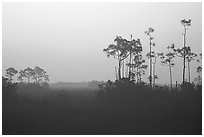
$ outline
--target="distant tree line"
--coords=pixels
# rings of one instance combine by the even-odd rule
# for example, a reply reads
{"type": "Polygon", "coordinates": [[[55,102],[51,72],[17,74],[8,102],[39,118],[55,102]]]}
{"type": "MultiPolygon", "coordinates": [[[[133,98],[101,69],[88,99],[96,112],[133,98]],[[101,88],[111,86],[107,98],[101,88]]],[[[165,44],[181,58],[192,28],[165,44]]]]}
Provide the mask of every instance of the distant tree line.
{"type": "Polygon", "coordinates": [[[11,97],[15,97],[17,95],[16,93],[17,89],[24,90],[29,90],[33,89],[34,90],[38,90],[43,89],[49,87],[48,83],[47,82],[49,81],[49,77],[47,73],[44,69],[37,66],[33,67],[35,68],[31,68],[29,67],[25,69],[19,71],[12,67],[8,67],[10,68],[6,69],[6,73],[5,78],[3,75],[2,78],[2,91],[3,99],[7,99],[3,101],[5,101],[9,98],[11,97]],[[19,82],[15,82],[14,77],[15,76],[17,76],[17,81],[19,82]]]}
{"type": "Polygon", "coordinates": [[[3,77],[4,82],[5,80],[9,82],[10,83],[15,83],[14,79],[12,78],[17,75],[17,79],[19,83],[33,83],[41,85],[39,86],[43,86],[47,85],[48,80],[49,82],[49,77],[47,73],[44,69],[37,66],[36,66],[33,68],[28,67],[24,69],[19,71],[12,67],[11,67],[7,69],[6,70],[6,77],[3,77]]]}

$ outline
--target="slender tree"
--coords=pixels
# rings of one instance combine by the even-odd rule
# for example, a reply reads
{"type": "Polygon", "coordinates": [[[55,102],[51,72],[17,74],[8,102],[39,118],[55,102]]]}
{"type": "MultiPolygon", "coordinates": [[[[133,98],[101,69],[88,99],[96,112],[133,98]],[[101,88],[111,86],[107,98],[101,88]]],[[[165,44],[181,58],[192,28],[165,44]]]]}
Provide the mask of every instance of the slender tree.
{"type": "Polygon", "coordinates": [[[185,81],[185,72],[186,64],[185,66],[186,58],[186,36],[187,30],[189,27],[190,25],[191,27],[191,20],[188,20],[188,21],[184,19],[180,21],[182,22],[181,23],[184,29],[184,31],[182,35],[183,35],[183,49],[182,47],[183,55],[183,85],[185,81]]]}
{"type": "Polygon", "coordinates": [[[171,47],[172,48],[176,56],[183,58],[183,60],[185,60],[185,62],[183,65],[183,73],[183,77],[182,77],[184,81],[182,83],[186,82],[185,81],[185,70],[184,68],[186,68],[186,64],[185,63],[189,63],[188,64],[188,69],[189,83],[190,81],[190,63],[193,59],[194,61],[194,59],[197,55],[195,53],[191,53],[190,47],[186,47],[178,48],[176,49],[173,43],[171,47]],[[184,58],[185,56],[185,59],[184,58]]]}
{"type": "Polygon", "coordinates": [[[197,54],[191,52],[191,48],[189,47],[185,48],[187,49],[186,52],[186,59],[188,66],[188,70],[189,82],[190,84],[190,62],[194,60],[197,56],[197,54]]]}
{"type": "Polygon", "coordinates": [[[140,39],[134,40],[136,39],[132,39],[132,34],[131,36],[131,41],[128,42],[127,50],[128,50],[130,57],[129,63],[127,65],[129,68],[129,74],[128,79],[131,80],[134,76],[132,75],[135,75],[132,70],[132,69],[134,66],[133,60],[132,58],[137,55],[139,55],[142,51],[142,46],[140,42],[140,39]]]}
{"type": "Polygon", "coordinates": [[[136,73],[136,82],[141,82],[142,80],[142,75],[146,74],[145,73],[145,69],[146,70],[148,66],[144,64],[145,62],[144,58],[143,60],[142,58],[142,54],[138,54],[134,56],[134,66],[136,73]]]}
{"type": "Polygon", "coordinates": [[[154,73],[156,72],[156,68],[157,54],[154,52],[152,52],[152,57],[153,71],[153,87],[155,87],[156,81],[157,78],[158,80],[158,76],[154,73]]]}
{"type": "MultiPolygon", "coordinates": [[[[149,51],[149,54],[148,52],[146,56],[149,60],[151,57],[152,62],[151,60],[152,66],[151,64],[152,68],[151,67],[152,72],[151,70],[152,74],[151,79],[152,83],[152,87],[156,86],[155,85],[155,79],[159,78],[158,77],[155,73],[156,67],[155,68],[156,61],[156,57],[157,59],[156,53],[153,51],[151,51],[151,55],[149,51]]],[[[150,76],[148,78],[150,81],[150,76]]]]}
{"type": "MultiPolygon", "coordinates": [[[[154,32],[154,29],[152,28],[148,28],[147,32],[146,30],[145,33],[149,38],[149,44],[150,48],[148,49],[150,49],[149,54],[153,53],[152,52],[152,46],[155,46],[155,43],[153,41],[154,38],[150,35],[154,32]]],[[[150,69],[149,72],[150,70],[149,74],[150,72],[149,80],[151,88],[152,88],[152,57],[150,56],[149,60],[150,58],[150,63],[149,67],[150,65],[150,69]]]]}
{"type": "Polygon", "coordinates": [[[170,51],[170,46],[168,46],[167,49],[168,49],[168,53],[164,54],[165,53],[158,53],[158,55],[161,59],[162,66],[163,65],[165,65],[169,67],[169,71],[170,81],[170,88],[172,91],[172,82],[173,84],[172,79],[172,67],[176,64],[174,63],[175,53],[170,51]]]}
{"type": "Polygon", "coordinates": [[[132,34],[131,36],[131,40],[129,41],[128,42],[129,56],[130,54],[129,61],[129,78],[128,76],[129,80],[131,80],[132,70],[131,72],[132,64],[132,58],[133,46],[135,46],[131,44],[133,44],[132,41],[132,34]]]}
{"type": "Polygon", "coordinates": [[[156,64],[155,66],[156,62],[156,58],[154,58],[153,67],[153,87],[155,87],[156,83],[156,79],[158,79],[158,77],[155,73],[156,69],[156,64]]]}

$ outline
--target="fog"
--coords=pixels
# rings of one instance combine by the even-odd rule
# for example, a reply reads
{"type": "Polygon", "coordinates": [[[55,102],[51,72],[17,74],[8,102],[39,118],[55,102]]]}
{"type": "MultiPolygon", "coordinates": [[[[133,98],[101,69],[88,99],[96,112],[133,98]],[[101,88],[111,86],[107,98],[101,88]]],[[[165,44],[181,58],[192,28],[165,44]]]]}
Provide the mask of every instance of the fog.
{"type": "MultiPolygon", "coordinates": [[[[192,52],[201,53],[202,41],[202,34],[201,3],[3,3],[2,10],[2,55],[2,74],[9,67],[13,67],[19,70],[29,67],[40,66],[46,70],[50,78],[50,82],[67,81],[77,82],[81,81],[102,80],[115,80],[115,72],[114,67],[118,65],[116,60],[112,58],[108,58],[103,51],[108,45],[113,43],[114,38],[118,35],[130,40],[131,33],[135,39],[139,38],[143,47],[143,56],[149,52],[149,42],[148,38],[144,33],[150,26],[156,30],[153,34],[155,45],[154,50],[157,52],[166,52],[166,47],[174,43],[177,48],[183,47],[182,38],[183,27],[180,22],[183,19],[192,19],[192,25],[187,32],[187,46],[191,46],[192,52]]],[[[168,67],[161,66],[158,59],[156,66],[156,73],[159,78],[155,83],[169,83],[169,73],[168,67]]],[[[182,82],[182,60],[177,57],[173,71],[173,82],[177,81],[182,82]]],[[[191,64],[191,79],[193,80],[197,75],[196,70],[198,63],[194,60],[191,64]]],[[[149,72],[147,69],[144,81],[148,81],[149,72]]],[[[149,66],[149,60],[145,57],[146,62],[149,66]]]]}

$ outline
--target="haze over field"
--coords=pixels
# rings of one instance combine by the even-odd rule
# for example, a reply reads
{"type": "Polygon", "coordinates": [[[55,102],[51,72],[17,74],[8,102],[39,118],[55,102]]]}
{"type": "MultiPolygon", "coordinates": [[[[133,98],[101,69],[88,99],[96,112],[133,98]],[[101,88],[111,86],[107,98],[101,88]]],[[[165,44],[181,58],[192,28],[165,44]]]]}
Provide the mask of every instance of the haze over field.
{"type": "Polygon", "coordinates": [[[202,130],[202,16],[202,3],[138,3],[134,2],[100,3],[2,3],[2,10],[2,55],[2,135],[9,135],[202,135],[202,130]]]}
{"type": "MultiPolygon", "coordinates": [[[[67,81],[76,82],[98,80],[98,81],[115,80],[115,72],[114,67],[118,65],[116,60],[112,58],[107,58],[103,51],[108,45],[113,43],[114,38],[118,35],[130,40],[131,33],[135,39],[139,38],[143,47],[143,55],[145,56],[149,51],[149,42],[148,38],[144,33],[150,26],[156,30],[153,34],[155,44],[154,51],[159,52],[166,52],[166,47],[174,43],[176,47],[181,48],[183,43],[182,36],[183,28],[180,22],[183,19],[192,19],[191,27],[187,30],[187,46],[191,46],[193,52],[198,54],[202,52],[202,20],[201,15],[202,7],[202,3],[3,3],[2,9],[2,44],[3,50],[2,73],[4,76],[6,68],[13,67],[19,70],[29,67],[39,66],[45,69],[49,75],[50,82],[67,81]]],[[[156,67],[156,73],[159,78],[156,83],[169,83],[169,71],[167,67],[161,66],[158,60],[156,67]]],[[[177,57],[175,66],[172,71],[173,75],[173,81],[182,82],[182,59],[177,57]]],[[[197,76],[196,70],[198,63],[194,60],[191,64],[191,81],[197,76]]],[[[149,72],[147,69],[144,81],[148,81],[149,72]]],[[[146,62],[149,66],[149,60],[145,57],[146,62]]]]}

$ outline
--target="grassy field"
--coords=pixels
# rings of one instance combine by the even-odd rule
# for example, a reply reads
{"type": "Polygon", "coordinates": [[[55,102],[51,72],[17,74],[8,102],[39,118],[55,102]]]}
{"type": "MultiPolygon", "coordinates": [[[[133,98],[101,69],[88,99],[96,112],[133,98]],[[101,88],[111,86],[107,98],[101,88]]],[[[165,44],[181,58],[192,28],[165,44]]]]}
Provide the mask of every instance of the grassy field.
{"type": "Polygon", "coordinates": [[[21,97],[17,96],[7,100],[3,99],[3,111],[2,116],[3,134],[6,135],[18,134],[27,135],[40,135],[45,134],[49,135],[58,134],[62,135],[73,134],[92,134],[97,135],[116,134],[114,135],[123,134],[125,135],[130,134],[146,134],[144,135],[153,134],[202,134],[202,101],[201,94],[199,93],[189,95],[171,96],[163,96],[151,94],[148,98],[133,97],[132,101],[130,98],[124,99],[125,97],[120,96],[106,100],[106,97],[101,99],[98,95],[98,91],[75,91],[65,90],[63,96],[59,96],[58,91],[53,90],[43,94],[44,96],[39,99],[35,98],[21,97]]]}

